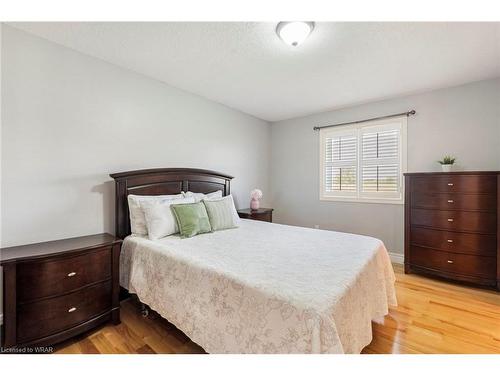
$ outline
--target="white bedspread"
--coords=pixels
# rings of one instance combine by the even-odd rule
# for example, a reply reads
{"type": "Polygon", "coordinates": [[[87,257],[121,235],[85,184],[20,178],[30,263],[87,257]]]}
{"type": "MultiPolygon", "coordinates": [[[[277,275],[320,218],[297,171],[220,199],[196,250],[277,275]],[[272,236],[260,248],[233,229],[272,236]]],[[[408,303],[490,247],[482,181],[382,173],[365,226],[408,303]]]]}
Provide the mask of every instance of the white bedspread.
{"type": "Polygon", "coordinates": [[[170,236],[154,242],[145,238],[130,236],[126,238],[122,250],[120,284],[177,327],[210,353],[359,353],[372,339],[371,321],[380,319],[388,313],[388,304],[395,305],[394,274],[387,251],[380,240],[365,236],[246,220],[242,220],[240,228],[205,234],[188,239],[170,236]]]}

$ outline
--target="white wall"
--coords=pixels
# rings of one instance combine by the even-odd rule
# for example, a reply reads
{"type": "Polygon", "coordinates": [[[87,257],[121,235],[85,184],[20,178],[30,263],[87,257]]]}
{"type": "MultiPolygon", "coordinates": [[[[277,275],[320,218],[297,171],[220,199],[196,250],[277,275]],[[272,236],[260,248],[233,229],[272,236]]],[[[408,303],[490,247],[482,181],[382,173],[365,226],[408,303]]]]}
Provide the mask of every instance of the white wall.
{"type": "Polygon", "coordinates": [[[2,65],[2,208],[2,247],[102,232],[114,232],[114,184],[108,173],[144,168],[165,167],[192,167],[212,169],[235,176],[231,187],[238,206],[247,207],[250,189],[259,187],[270,197],[268,162],[270,157],[270,124],[253,117],[132,72],[31,35],[3,24],[2,65]]]}
{"type": "Polygon", "coordinates": [[[500,170],[500,79],[496,79],[384,101],[278,122],[272,124],[271,169],[272,202],[275,209],[274,216],[276,222],[312,227],[317,223],[323,228],[370,235],[382,239],[390,252],[403,253],[403,207],[399,205],[319,201],[319,137],[312,127],[373,117],[415,109],[418,115],[408,118],[408,171],[437,171],[441,167],[435,162],[445,154],[457,155],[458,168],[468,170],[500,170]]]}
{"type": "Polygon", "coordinates": [[[114,188],[109,173],[142,168],[165,167],[195,167],[212,169],[235,175],[232,186],[238,206],[247,206],[249,191],[256,186],[262,188],[265,195],[264,204],[274,206],[275,222],[312,226],[371,235],[383,239],[390,251],[401,252],[403,248],[403,207],[396,205],[320,202],[318,198],[318,133],[312,131],[312,126],[359,119],[414,109],[418,114],[408,120],[408,171],[439,170],[435,161],[446,153],[455,154],[462,169],[500,169],[500,79],[475,83],[458,87],[405,97],[270,124],[247,115],[140,75],[6,26],[2,24],[1,137],[1,247],[114,230],[114,188]]]}

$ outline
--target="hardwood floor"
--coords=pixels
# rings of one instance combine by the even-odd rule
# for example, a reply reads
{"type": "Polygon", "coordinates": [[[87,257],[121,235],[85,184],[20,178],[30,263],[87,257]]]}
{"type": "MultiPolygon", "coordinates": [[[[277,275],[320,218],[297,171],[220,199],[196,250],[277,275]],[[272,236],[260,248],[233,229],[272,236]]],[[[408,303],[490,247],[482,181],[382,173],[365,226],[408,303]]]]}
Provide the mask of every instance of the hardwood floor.
{"type": "MultiPolygon", "coordinates": [[[[415,275],[404,275],[401,265],[394,265],[397,279],[396,286],[399,306],[391,309],[383,324],[373,324],[373,342],[364,349],[362,353],[500,353],[500,293],[452,284],[415,275]]],[[[132,299],[122,302],[122,324],[115,326],[110,324],[57,347],[55,353],[204,353],[203,349],[194,343],[180,331],[153,312],[146,319],[141,316],[138,302],[132,299]]]]}
{"type": "Polygon", "coordinates": [[[458,285],[414,275],[405,275],[401,265],[394,265],[397,279],[396,285],[398,301],[398,307],[390,309],[390,314],[386,317],[383,325],[373,323],[373,333],[374,337],[372,343],[364,349],[363,353],[500,353],[500,293],[471,287],[458,285]]]}
{"type": "Polygon", "coordinates": [[[194,343],[183,333],[152,310],[148,317],[142,317],[140,310],[140,304],[136,299],[132,298],[121,302],[121,324],[117,325],[109,324],[91,332],[64,343],[55,348],[55,353],[67,353],[72,354],[87,353],[91,354],[102,353],[108,354],[127,353],[150,354],[158,353],[173,354],[198,354],[205,353],[203,349],[194,343]]]}

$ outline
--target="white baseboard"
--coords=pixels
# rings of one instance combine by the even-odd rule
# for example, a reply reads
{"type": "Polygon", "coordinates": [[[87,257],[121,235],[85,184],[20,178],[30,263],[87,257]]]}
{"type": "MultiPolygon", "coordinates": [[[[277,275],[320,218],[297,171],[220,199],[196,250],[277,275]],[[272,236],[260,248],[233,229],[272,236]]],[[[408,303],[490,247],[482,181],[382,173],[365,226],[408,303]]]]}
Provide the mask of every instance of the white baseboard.
{"type": "Polygon", "coordinates": [[[404,264],[404,256],[403,254],[390,252],[389,253],[390,258],[393,263],[402,264],[404,264]]]}

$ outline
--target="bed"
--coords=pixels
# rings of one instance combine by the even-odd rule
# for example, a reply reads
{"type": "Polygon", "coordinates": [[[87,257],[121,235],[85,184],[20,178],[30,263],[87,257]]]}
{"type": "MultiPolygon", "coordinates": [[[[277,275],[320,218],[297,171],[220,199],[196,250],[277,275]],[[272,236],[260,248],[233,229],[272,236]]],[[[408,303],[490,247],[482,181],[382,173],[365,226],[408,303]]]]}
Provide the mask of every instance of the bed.
{"type": "Polygon", "coordinates": [[[230,192],[230,177],[216,172],[193,169],[157,169],[122,173],[111,175],[116,181],[116,233],[124,239],[120,263],[120,284],[131,293],[135,293],[140,300],[176,326],[209,353],[359,353],[372,339],[371,321],[380,321],[388,312],[388,306],[396,304],[393,269],[386,249],[380,240],[365,236],[247,220],[243,220],[238,228],[200,235],[185,240],[175,235],[153,241],[130,233],[126,198],[129,193],[147,195],[174,194],[182,190],[207,193],[220,190],[227,196],[230,192]]]}

